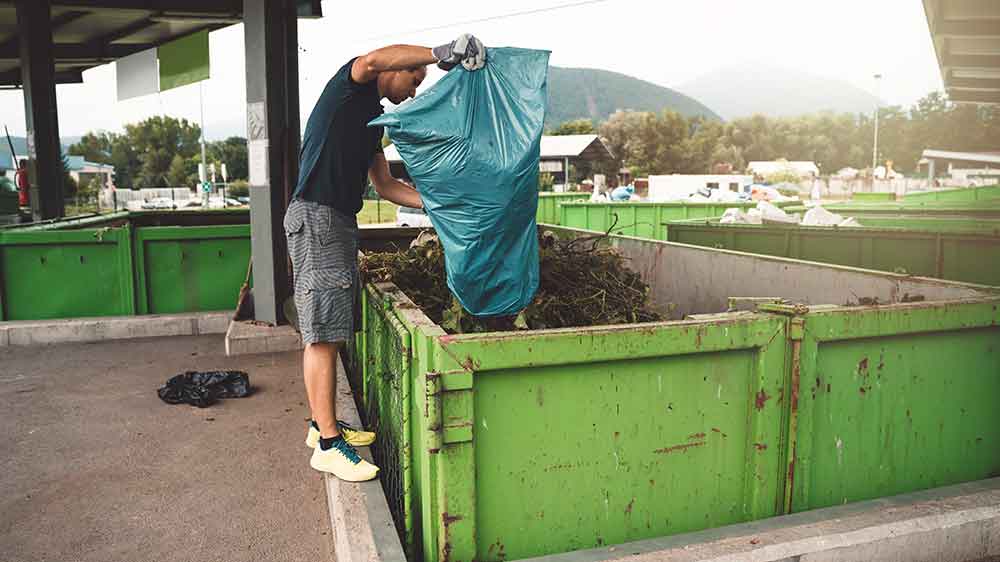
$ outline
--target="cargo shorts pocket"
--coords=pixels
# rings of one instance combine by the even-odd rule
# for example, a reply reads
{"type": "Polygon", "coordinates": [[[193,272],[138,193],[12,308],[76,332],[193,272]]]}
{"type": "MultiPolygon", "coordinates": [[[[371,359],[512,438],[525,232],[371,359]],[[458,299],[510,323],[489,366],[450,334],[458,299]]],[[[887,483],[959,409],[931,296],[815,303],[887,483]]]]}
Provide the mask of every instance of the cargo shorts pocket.
{"type": "Polygon", "coordinates": [[[351,291],[354,283],[354,277],[353,272],[344,269],[336,268],[321,268],[308,271],[296,278],[295,286],[296,292],[302,291],[307,292],[314,290],[325,289],[338,289],[346,291],[351,291]]]}

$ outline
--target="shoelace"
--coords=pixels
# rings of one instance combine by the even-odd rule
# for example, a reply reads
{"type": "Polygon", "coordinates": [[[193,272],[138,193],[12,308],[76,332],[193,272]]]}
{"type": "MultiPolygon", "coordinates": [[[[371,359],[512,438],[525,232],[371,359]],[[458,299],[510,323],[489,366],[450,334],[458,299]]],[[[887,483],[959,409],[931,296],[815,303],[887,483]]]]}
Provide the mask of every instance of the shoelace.
{"type": "MultiPolygon", "coordinates": [[[[357,432],[358,430],[349,424],[340,420],[336,420],[336,425],[341,431],[345,430],[357,432]]],[[[319,429],[318,424],[314,420],[310,420],[310,424],[312,428],[318,431],[319,429]]]]}
{"type": "Polygon", "coordinates": [[[344,439],[339,439],[333,442],[333,447],[343,454],[352,464],[356,464],[360,463],[361,459],[356,450],[344,439]]]}
{"type": "Polygon", "coordinates": [[[354,431],[358,431],[353,427],[345,422],[344,422],[340,420],[336,420],[336,424],[339,430],[344,431],[342,430],[354,431]]]}

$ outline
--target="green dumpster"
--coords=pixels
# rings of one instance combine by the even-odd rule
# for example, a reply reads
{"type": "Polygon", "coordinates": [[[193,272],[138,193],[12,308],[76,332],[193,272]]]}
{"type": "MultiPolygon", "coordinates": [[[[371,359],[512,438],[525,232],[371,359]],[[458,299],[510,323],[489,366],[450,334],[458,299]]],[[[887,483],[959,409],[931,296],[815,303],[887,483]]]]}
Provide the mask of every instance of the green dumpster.
{"type": "Polygon", "coordinates": [[[50,231],[27,231],[7,230],[0,233],[0,320],[32,320],[92,316],[129,315],[135,312],[132,278],[131,227],[127,226],[102,230],[50,231]]]}
{"type": "Polygon", "coordinates": [[[235,309],[239,288],[245,280],[250,257],[250,225],[221,225],[186,227],[138,227],[134,241],[136,256],[136,285],[138,294],[139,314],[154,314],[235,309]]]}
{"type": "Polygon", "coordinates": [[[904,202],[922,202],[931,201],[952,202],[985,201],[1000,199],[1000,185],[990,185],[992,186],[973,187],[933,190],[918,192],[909,192],[904,195],[904,202]]]}
{"type": "MultiPolygon", "coordinates": [[[[854,216],[898,214],[920,216],[934,216],[966,218],[1000,218],[1000,200],[985,200],[976,202],[920,201],[885,203],[839,203],[823,205],[826,209],[847,216],[854,216]]],[[[803,206],[791,206],[784,209],[789,212],[803,212],[807,209],[803,206]]]]}
{"type": "Polygon", "coordinates": [[[613,237],[612,242],[649,284],[654,305],[670,313],[671,321],[648,324],[449,336],[390,283],[364,286],[362,324],[352,352],[356,369],[349,374],[367,423],[380,432],[373,450],[396,526],[410,559],[499,561],[603,546],[709,528],[850,501],[989,477],[1000,471],[1000,412],[985,397],[999,394],[1000,294],[990,288],[635,238],[613,237]],[[926,388],[941,389],[946,382],[926,380],[947,369],[947,385],[967,385],[939,402],[947,409],[938,410],[926,388]],[[827,419],[828,412],[850,412],[851,422],[827,419]],[[813,396],[820,379],[830,392],[813,396]],[[891,480],[901,470],[915,471],[891,480]]]}
{"type": "Polygon", "coordinates": [[[0,230],[0,320],[23,320],[225,310],[234,309],[240,287],[245,279],[250,256],[249,213],[244,209],[232,211],[121,212],[112,214],[72,218],[0,230]]]}
{"type": "MultiPolygon", "coordinates": [[[[895,220],[906,227],[821,227],[770,225],[721,224],[716,219],[705,221],[676,221],[669,224],[669,240],[675,242],[806,260],[989,285],[1000,285],[1000,222],[978,223],[983,230],[975,231],[941,228],[939,219],[930,218],[931,224],[923,224],[920,219],[895,220]]],[[[868,216],[860,218],[861,224],[867,224],[868,216]]]]}
{"type": "Polygon", "coordinates": [[[590,193],[574,192],[564,192],[560,193],[552,192],[541,192],[539,196],[536,218],[538,223],[551,224],[558,224],[561,219],[560,212],[560,205],[565,202],[576,201],[585,201],[589,199],[590,193]]]}
{"type": "Polygon", "coordinates": [[[913,230],[928,230],[940,232],[955,232],[978,233],[995,236],[1000,236],[1000,219],[990,218],[965,218],[953,216],[901,215],[874,215],[865,214],[859,221],[865,227],[879,227],[902,228],[913,230]]]}
{"type": "MultiPolygon", "coordinates": [[[[614,227],[612,233],[661,240],[667,240],[667,222],[675,220],[721,217],[727,208],[737,208],[745,210],[756,207],[757,202],[724,203],[708,202],[574,202],[561,204],[561,225],[566,227],[605,232],[614,227]]],[[[799,203],[796,201],[777,204],[782,207],[799,203]]]]}

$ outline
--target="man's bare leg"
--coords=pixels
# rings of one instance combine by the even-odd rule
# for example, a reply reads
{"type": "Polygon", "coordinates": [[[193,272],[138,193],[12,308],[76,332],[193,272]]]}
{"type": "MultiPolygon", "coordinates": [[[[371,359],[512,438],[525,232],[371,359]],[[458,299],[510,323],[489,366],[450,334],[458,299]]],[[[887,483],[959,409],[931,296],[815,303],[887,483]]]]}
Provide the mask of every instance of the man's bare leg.
{"type": "Polygon", "coordinates": [[[336,422],[335,402],[336,380],[336,359],[338,355],[340,343],[312,343],[305,346],[303,358],[304,380],[312,417],[318,426],[322,438],[332,438],[338,436],[339,432],[336,422]]]}

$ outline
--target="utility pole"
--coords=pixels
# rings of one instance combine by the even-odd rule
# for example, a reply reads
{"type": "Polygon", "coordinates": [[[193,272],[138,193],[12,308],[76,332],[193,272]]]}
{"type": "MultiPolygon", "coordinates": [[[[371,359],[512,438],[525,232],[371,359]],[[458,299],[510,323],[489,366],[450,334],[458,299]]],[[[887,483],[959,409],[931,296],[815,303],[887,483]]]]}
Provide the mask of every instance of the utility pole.
{"type": "Polygon", "coordinates": [[[880,87],[881,74],[875,74],[874,77],[876,85],[876,103],[874,121],[874,133],[872,165],[872,173],[874,178],[875,168],[877,167],[878,157],[878,139],[879,119],[880,87]]]}

